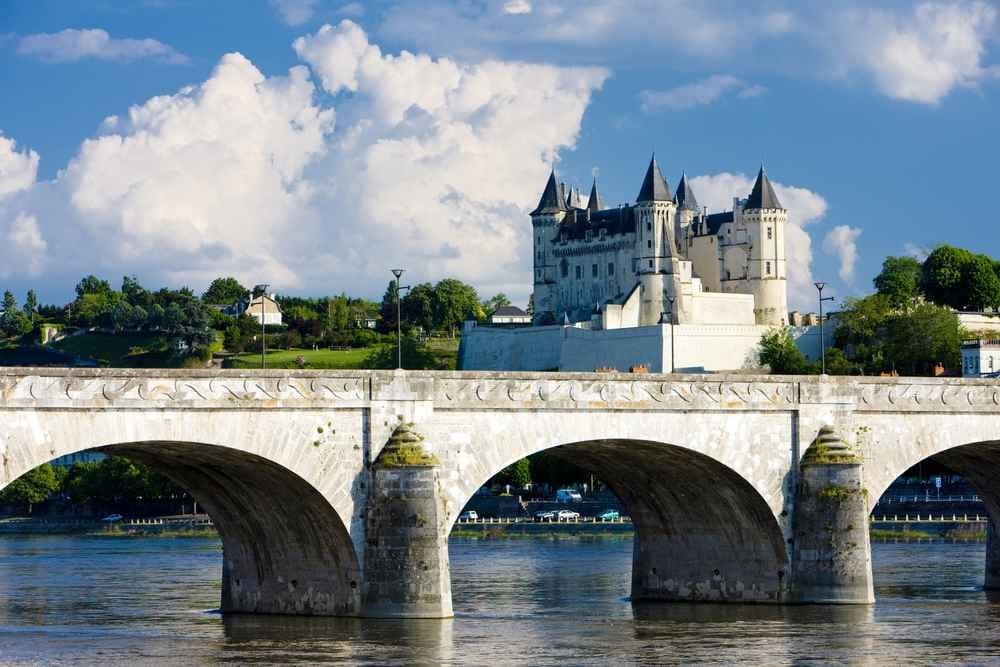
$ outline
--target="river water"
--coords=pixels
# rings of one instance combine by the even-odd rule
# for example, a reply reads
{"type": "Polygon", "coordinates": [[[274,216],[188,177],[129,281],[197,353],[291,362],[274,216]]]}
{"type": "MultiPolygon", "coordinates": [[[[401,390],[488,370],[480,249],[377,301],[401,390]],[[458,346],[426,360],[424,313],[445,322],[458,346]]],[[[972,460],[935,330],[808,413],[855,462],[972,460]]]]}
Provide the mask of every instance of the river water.
{"type": "Polygon", "coordinates": [[[196,538],[110,538],[49,536],[0,538],[0,664],[204,664],[208,663],[349,664],[667,664],[1000,664],[1000,604],[982,591],[983,544],[875,544],[873,550],[877,604],[873,607],[801,607],[669,604],[633,606],[628,600],[631,539],[583,540],[572,539],[452,540],[451,551],[455,618],[444,622],[242,616],[224,617],[212,611],[218,604],[222,552],[217,540],[196,538]]]}

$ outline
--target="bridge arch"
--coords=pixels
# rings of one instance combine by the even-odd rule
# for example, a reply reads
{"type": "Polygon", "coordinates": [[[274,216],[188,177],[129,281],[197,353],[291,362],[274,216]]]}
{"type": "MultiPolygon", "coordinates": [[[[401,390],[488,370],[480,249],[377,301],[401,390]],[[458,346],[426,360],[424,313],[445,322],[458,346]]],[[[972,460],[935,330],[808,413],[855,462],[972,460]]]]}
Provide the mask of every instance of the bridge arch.
{"type": "Polygon", "coordinates": [[[314,423],[332,424],[342,417],[321,413],[308,420],[276,420],[265,414],[193,412],[187,414],[110,411],[92,413],[58,412],[24,413],[0,420],[4,431],[0,439],[0,488],[35,467],[63,455],[89,449],[124,456],[147,465],[186,489],[211,516],[223,542],[221,610],[227,612],[321,615],[358,615],[362,588],[362,558],[356,543],[363,540],[363,531],[354,530],[363,511],[344,500],[366,484],[359,448],[337,446],[318,435],[314,423]]]}
{"type": "MultiPolygon", "coordinates": [[[[697,449],[649,439],[601,437],[590,439],[532,446],[530,454],[546,451],[594,474],[615,493],[634,522],[635,533],[631,595],[633,600],[686,600],[760,602],[780,602],[787,587],[788,558],[782,521],[755,485],[733,467],[697,449]]],[[[510,455],[466,467],[464,495],[456,499],[455,506],[459,511],[481,485],[520,456],[510,455]]]]}

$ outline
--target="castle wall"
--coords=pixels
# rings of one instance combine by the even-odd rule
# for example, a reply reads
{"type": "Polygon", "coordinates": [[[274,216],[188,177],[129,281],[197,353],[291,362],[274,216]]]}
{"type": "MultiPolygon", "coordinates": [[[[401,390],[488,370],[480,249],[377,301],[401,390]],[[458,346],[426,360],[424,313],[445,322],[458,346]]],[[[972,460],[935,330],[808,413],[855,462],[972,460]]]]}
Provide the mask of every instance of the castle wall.
{"type": "Polygon", "coordinates": [[[718,292],[702,292],[693,294],[692,320],[695,324],[710,325],[724,324],[741,325],[752,325],[756,324],[754,309],[755,300],[752,294],[729,294],[718,292]]]}
{"type": "Polygon", "coordinates": [[[564,326],[559,325],[547,326],[514,329],[504,328],[476,327],[463,331],[458,362],[458,368],[465,370],[526,370],[541,371],[559,369],[564,326]]]}
{"type": "Polygon", "coordinates": [[[721,292],[721,279],[720,275],[721,267],[718,244],[715,235],[691,237],[688,252],[688,257],[692,263],[694,273],[701,278],[704,288],[711,292],[721,292]]]}
{"type": "Polygon", "coordinates": [[[590,313],[597,304],[602,304],[611,299],[621,298],[630,291],[637,281],[633,266],[634,250],[634,234],[614,236],[596,237],[590,241],[573,241],[553,244],[551,252],[554,265],[554,304],[553,311],[559,321],[564,313],[585,310],[590,313]]]}

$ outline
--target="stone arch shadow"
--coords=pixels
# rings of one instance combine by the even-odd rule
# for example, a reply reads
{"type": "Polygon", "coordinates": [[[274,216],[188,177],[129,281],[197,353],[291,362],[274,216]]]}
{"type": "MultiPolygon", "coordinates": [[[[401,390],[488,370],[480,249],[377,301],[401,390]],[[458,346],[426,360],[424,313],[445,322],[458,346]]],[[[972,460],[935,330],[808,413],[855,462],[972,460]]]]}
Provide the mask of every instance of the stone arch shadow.
{"type": "Polygon", "coordinates": [[[223,613],[297,614],[302,615],[355,615],[360,611],[361,567],[347,528],[335,510],[314,486],[293,471],[259,455],[224,446],[190,442],[142,441],[92,447],[92,451],[123,456],[152,468],[186,489],[210,515],[223,543],[223,565],[220,608],[223,613]]]}
{"type": "MultiPolygon", "coordinates": [[[[631,591],[632,600],[744,602],[782,602],[787,588],[788,557],[784,535],[778,518],[754,486],[732,468],[707,455],[680,446],[645,440],[621,439],[597,439],[556,445],[537,449],[563,459],[593,473],[614,492],[632,518],[635,529],[631,591]]],[[[466,503],[476,489],[513,460],[494,470],[483,470],[464,499],[466,503]]]]}
{"type": "Polygon", "coordinates": [[[952,444],[927,451],[915,453],[912,461],[907,459],[903,468],[893,471],[895,476],[881,480],[870,512],[892,482],[913,466],[925,461],[934,460],[967,479],[984,503],[988,517],[984,585],[985,590],[1000,590],[1000,440],[987,440],[962,444],[952,444]]]}

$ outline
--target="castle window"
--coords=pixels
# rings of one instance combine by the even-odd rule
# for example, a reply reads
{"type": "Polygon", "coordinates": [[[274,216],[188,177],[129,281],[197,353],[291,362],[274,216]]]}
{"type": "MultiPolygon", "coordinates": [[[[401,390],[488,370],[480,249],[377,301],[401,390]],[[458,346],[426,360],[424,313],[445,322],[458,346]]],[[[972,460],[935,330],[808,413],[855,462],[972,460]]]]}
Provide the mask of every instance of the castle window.
{"type": "Polygon", "coordinates": [[[771,273],[771,263],[769,260],[765,265],[765,271],[766,275],[770,275],[771,273]]]}
{"type": "Polygon", "coordinates": [[[536,273],[537,274],[536,277],[540,279],[542,276],[542,272],[541,270],[537,270],[536,273]]]}
{"type": "Polygon", "coordinates": [[[648,266],[649,268],[653,268],[653,261],[651,260],[648,261],[648,266]]]}
{"type": "Polygon", "coordinates": [[[598,273],[598,264],[592,264],[592,277],[596,278],[599,274],[598,273]]]}
{"type": "Polygon", "coordinates": [[[731,272],[730,270],[726,270],[726,278],[727,280],[731,279],[731,272]]]}
{"type": "Polygon", "coordinates": [[[561,276],[564,278],[568,277],[568,263],[566,259],[563,259],[560,264],[561,276]]]}
{"type": "Polygon", "coordinates": [[[608,275],[609,277],[614,275],[614,263],[609,263],[608,266],[608,275]]]}
{"type": "Polygon", "coordinates": [[[647,226],[647,231],[652,231],[652,226],[651,222],[647,222],[646,228],[647,226]]]}
{"type": "Polygon", "coordinates": [[[575,267],[575,276],[578,280],[582,278],[582,266],[578,265],[576,266],[575,267]]]}
{"type": "Polygon", "coordinates": [[[647,248],[650,249],[652,248],[652,242],[651,240],[647,240],[647,248]]]}
{"type": "Polygon", "coordinates": [[[772,239],[772,229],[769,225],[769,227],[767,227],[767,239],[770,240],[772,239]]]}

